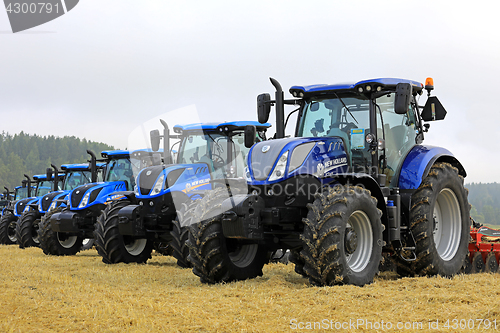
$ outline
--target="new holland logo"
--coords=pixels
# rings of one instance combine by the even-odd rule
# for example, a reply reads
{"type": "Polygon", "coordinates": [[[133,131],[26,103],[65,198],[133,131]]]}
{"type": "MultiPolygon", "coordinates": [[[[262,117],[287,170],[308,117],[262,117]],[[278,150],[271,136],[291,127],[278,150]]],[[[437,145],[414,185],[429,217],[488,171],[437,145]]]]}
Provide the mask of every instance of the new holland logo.
{"type": "Polygon", "coordinates": [[[4,0],[5,6],[13,33],[29,29],[53,20],[65,14],[75,7],[78,4],[79,0],[46,0],[42,1],[26,0],[4,0]]]}
{"type": "Polygon", "coordinates": [[[149,170],[146,172],[146,176],[150,176],[152,172],[153,171],[149,170]]]}
{"type": "Polygon", "coordinates": [[[261,150],[263,152],[261,153],[265,153],[268,152],[270,150],[270,146],[268,145],[264,145],[261,150]]]}

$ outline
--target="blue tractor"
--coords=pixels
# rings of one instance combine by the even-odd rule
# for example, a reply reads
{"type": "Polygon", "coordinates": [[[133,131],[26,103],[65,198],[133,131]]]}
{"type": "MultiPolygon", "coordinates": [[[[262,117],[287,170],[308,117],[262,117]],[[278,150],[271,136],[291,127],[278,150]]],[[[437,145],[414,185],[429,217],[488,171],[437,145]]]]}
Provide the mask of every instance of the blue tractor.
{"type": "MultiPolygon", "coordinates": [[[[185,125],[178,125],[173,128],[175,135],[171,135],[167,125],[163,121],[164,129],[164,140],[165,164],[153,166],[141,170],[137,177],[137,185],[134,192],[125,193],[123,197],[110,203],[98,219],[95,231],[96,247],[104,262],[109,264],[121,262],[130,263],[145,263],[150,257],[154,246],[165,248],[168,244],[180,267],[190,267],[187,258],[189,251],[185,244],[189,232],[184,226],[183,217],[190,202],[201,197],[205,191],[220,187],[226,187],[226,183],[239,183],[246,188],[244,176],[246,155],[249,149],[244,146],[244,131],[247,125],[255,129],[255,135],[258,141],[265,139],[265,131],[271,125],[254,122],[236,122],[211,123],[200,123],[185,125]],[[179,146],[177,150],[177,164],[168,163],[170,158],[170,138],[179,139],[179,146]]],[[[159,132],[152,135],[153,150],[159,148],[159,132]]]]}
{"type": "MultiPolygon", "coordinates": [[[[0,244],[7,244],[5,245],[15,244],[17,240],[16,238],[15,231],[18,218],[14,213],[16,204],[21,200],[31,197],[31,192],[35,190],[35,188],[31,187],[31,181],[30,179],[28,188],[28,180],[23,180],[21,186],[17,186],[14,190],[12,198],[8,195],[8,202],[6,206],[2,211],[2,215],[0,219],[0,244]]],[[[8,194],[9,190],[5,188],[8,194]]]]}
{"type": "MultiPolygon", "coordinates": [[[[39,221],[49,212],[61,207],[61,209],[66,206],[67,198],[72,189],[85,184],[102,179],[102,173],[103,163],[96,163],[94,154],[90,151],[87,152],[92,156],[91,163],[71,164],[67,164],[61,165],[61,170],[63,175],[61,187],[57,181],[54,185],[55,190],[41,197],[37,203],[33,205],[33,209],[23,214],[23,218],[21,219],[28,229],[36,220],[39,227],[43,225],[39,221]]],[[[48,244],[46,242],[47,238],[41,228],[37,228],[33,231],[37,232],[37,238],[43,251],[47,251],[48,244]]],[[[55,174],[60,174],[57,166],[51,164],[55,174]]],[[[51,177],[52,169],[47,169],[47,177],[51,177]]],[[[93,242],[89,241],[85,245],[91,247],[93,242]]]]}
{"type": "MultiPolygon", "coordinates": [[[[41,197],[54,190],[54,184],[57,184],[57,179],[61,179],[63,175],[34,175],[33,178],[35,182],[35,188],[34,197],[27,198],[16,203],[14,211],[14,215],[18,217],[15,230],[16,241],[20,248],[33,247],[39,247],[39,241],[37,231],[40,220],[38,212],[38,203],[41,197]],[[33,216],[38,218],[31,219],[33,216]]],[[[26,175],[25,176],[28,180],[28,184],[32,183],[30,177],[26,175]]]]}
{"type": "Polygon", "coordinates": [[[104,181],[90,183],[76,187],[67,196],[66,203],[47,212],[42,219],[39,229],[40,238],[42,242],[44,253],[50,255],[74,255],[81,250],[83,239],[93,239],[94,223],[105,207],[107,201],[119,196],[120,191],[132,191],[135,185],[133,168],[139,168],[143,166],[131,164],[130,151],[124,150],[115,150],[101,152],[102,159],[97,162],[106,162],[104,181]]]}
{"type": "Polygon", "coordinates": [[[464,187],[465,169],[448,149],[423,144],[424,135],[429,129],[429,122],[445,119],[446,111],[436,97],[430,95],[433,88],[432,79],[428,78],[425,85],[415,81],[392,78],[381,78],[346,84],[294,86],[289,91],[296,99],[286,100],[280,85],[276,80],[270,79],[276,90],[276,98],[272,101],[269,94],[258,95],[258,114],[260,123],[268,120],[271,105],[276,105],[277,139],[255,144],[251,149],[248,158],[248,193],[235,195],[228,199],[218,200],[217,193],[203,198],[194,212],[200,223],[192,225],[189,243],[193,271],[203,282],[216,283],[251,278],[261,275],[267,252],[276,249],[290,249],[296,272],[308,277],[311,284],[320,286],[347,284],[362,286],[372,282],[377,271],[384,251],[395,261],[399,273],[403,275],[433,275],[452,276],[459,272],[467,252],[470,224],[467,191],[464,187]],[[284,104],[299,105],[295,137],[285,138],[284,104]],[[419,106],[418,101],[424,90],[428,91],[425,106],[419,106]],[[206,216],[211,209],[211,218],[206,216]]]}

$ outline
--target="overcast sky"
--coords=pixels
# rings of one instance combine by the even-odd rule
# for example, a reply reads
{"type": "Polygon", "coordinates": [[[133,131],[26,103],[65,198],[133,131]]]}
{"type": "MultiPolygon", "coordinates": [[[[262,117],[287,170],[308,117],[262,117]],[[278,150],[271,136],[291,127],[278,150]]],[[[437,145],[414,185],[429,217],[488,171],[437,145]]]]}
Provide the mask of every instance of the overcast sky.
{"type": "Polygon", "coordinates": [[[282,85],[287,98],[289,86],[354,81],[380,77],[399,77],[424,82],[426,77],[434,77],[435,93],[448,111],[446,120],[432,123],[424,143],[446,147],[462,162],[468,173],[467,182],[500,182],[500,155],[497,150],[500,133],[500,113],[498,109],[499,47],[500,22],[494,1],[459,2],[443,1],[256,1],[193,1],[81,0],[74,9],[55,20],[23,32],[12,34],[6,11],[0,9],[0,130],[14,134],[23,131],[30,134],[63,136],[70,135],[110,144],[122,149],[131,146],[127,139],[137,126],[154,118],[170,116],[167,123],[202,121],[256,120],[256,96],[263,92],[274,93],[268,77],[275,77],[282,85]]]}

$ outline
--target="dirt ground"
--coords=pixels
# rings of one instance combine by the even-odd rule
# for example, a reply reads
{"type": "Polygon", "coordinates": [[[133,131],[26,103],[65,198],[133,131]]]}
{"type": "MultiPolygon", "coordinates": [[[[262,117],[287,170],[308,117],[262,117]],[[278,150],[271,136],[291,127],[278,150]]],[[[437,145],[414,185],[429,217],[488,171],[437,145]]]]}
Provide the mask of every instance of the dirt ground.
{"type": "Polygon", "coordinates": [[[459,275],[452,279],[438,277],[397,279],[393,273],[384,273],[372,284],[361,288],[352,286],[311,287],[306,279],[293,272],[293,265],[271,264],[265,267],[264,276],[252,280],[220,285],[203,285],[191,270],[178,268],[173,258],[156,255],[145,265],[128,264],[105,265],[95,250],[86,251],[72,257],[59,257],[45,256],[39,248],[20,249],[16,246],[0,245],[0,272],[0,332],[265,332],[303,332],[326,331],[369,332],[500,332],[500,274],[459,275]]]}

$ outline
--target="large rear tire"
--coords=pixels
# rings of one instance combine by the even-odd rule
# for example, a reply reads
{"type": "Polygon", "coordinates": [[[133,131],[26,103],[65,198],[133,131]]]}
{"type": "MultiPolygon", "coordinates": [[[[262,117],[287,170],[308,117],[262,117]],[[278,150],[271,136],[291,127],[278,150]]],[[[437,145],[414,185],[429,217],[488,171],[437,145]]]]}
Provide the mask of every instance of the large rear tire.
{"type": "Polygon", "coordinates": [[[83,238],[80,236],[63,233],[59,233],[52,230],[51,225],[51,217],[55,214],[60,212],[64,209],[61,206],[48,212],[43,216],[39,225],[38,233],[40,242],[40,246],[46,255],[56,255],[58,256],[75,255],[81,250],[83,238]]]}
{"type": "Polygon", "coordinates": [[[138,238],[130,236],[124,236],[119,233],[118,224],[119,223],[118,212],[126,206],[130,205],[130,201],[125,199],[124,200],[114,201],[108,204],[97,219],[94,232],[95,245],[99,254],[103,258],[102,261],[107,264],[124,263],[145,263],[150,259],[153,248],[153,243],[150,239],[144,238],[138,238]]]}
{"type": "Polygon", "coordinates": [[[40,214],[38,211],[30,210],[31,211],[24,212],[18,220],[16,226],[15,232],[18,245],[22,249],[30,247],[39,247],[40,243],[38,234],[38,230],[40,221],[40,214]]]}
{"type": "Polygon", "coordinates": [[[0,244],[10,245],[12,244],[16,244],[17,240],[15,231],[17,223],[18,218],[13,214],[9,211],[6,211],[0,219],[0,244]]]}
{"type": "Polygon", "coordinates": [[[241,240],[224,237],[221,223],[222,213],[221,204],[227,196],[227,188],[219,188],[205,195],[205,197],[196,201],[196,208],[193,213],[193,218],[197,221],[202,221],[191,225],[188,243],[189,251],[190,249],[189,260],[193,266],[193,273],[200,277],[201,283],[217,283],[248,279],[263,275],[262,269],[267,260],[267,251],[258,244],[252,243],[247,243],[241,240]],[[212,217],[205,219],[208,215],[212,217]]]}
{"type": "Polygon", "coordinates": [[[350,284],[361,286],[371,283],[378,270],[382,255],[383,237],[382,233],[384,228],[381,222],[382,213],[377,207],[377,201],[368,190],[358,186],[340,186],[333,189],[329,188],[326,193],[316,193],[314,202],[308,205],[309,212],[304,221],[304,231],[301,237],[303,244],[303,249],[300,254],[304,264],[304,272],[309,278],[310,283],[317,286],[328,286],[342,284],[350,284]]]}
{"type": "Polygon", "coordinates": [[[430,170],[428,175],[422,182],[411,198],[412,205],[410,211],[410,227],[416,241],[416,259],[412,264],[413,272],[417,275],[438,275],[450,277],[459,273],[468,251],[470,220],[469,215],[470,207],[467,197],[467,191],[464,187],[464,178],[458,174],[458,169],[447,163],[437,163],[430,170]]]}

